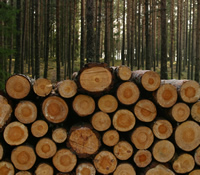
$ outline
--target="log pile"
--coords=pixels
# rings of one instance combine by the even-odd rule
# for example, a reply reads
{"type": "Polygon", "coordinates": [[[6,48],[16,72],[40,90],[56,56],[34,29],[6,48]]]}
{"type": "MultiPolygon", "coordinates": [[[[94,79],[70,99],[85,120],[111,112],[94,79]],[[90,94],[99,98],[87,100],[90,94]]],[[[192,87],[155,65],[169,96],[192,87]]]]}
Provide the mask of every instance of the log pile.
{"type": "Polygon", "coordinates": [[[184,174],[195,175],[200,174],[200,128],[199,124],[200,120],[200,86],[196,81],[190,80],[161,80],[159,75],[155,72],[150,70],[141,70],[131,71],[127,66],[109,67],[105,64],[88,63],[78,72],[74,73],[72,80],[66,80],[53,84],[49,80],[42,78],[35,80],[23,75],[13,75],[8,78],[5,85],[5,93],[0,93],[0,175],[74,175],[83,175],[108,174],[119,175],[124,174],[131,175],[159,175],[163,174],[167,175],[184,174]]]}

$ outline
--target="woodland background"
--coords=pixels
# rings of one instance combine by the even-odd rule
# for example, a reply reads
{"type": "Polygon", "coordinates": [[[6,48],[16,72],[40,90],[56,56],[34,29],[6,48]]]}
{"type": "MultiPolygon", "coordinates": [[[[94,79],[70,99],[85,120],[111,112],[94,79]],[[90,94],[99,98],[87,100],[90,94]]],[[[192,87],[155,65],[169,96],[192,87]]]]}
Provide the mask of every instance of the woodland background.
{"type": "Polygon", "coordinates": [[[110,66],[125,65],[129,66],[131,70],[142,69],[150,69],[160,73],[162,79],[194,79],[199,82],[200,60],[200,0],[95,0],[0,0],[0,89],[4,88],[6,78],[15,73],[19,73],[26,74],[34,78],[45,77],[55,82],[72,77],[72,73],[79,70],[86,62],[105,62],[110,66]]]}

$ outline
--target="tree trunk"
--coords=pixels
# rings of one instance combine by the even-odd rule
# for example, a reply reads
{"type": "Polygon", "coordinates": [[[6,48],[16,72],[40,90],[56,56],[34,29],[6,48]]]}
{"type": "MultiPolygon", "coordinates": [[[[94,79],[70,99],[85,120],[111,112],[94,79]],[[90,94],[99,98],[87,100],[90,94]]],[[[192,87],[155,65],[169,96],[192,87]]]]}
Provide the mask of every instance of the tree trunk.
{"type": "Polygon", "coordinates": [[[125,0],[124,0],[123,7],[123,32],[122,36],[123,34],[122,38],[122,42],[121,55],[122,65],[125,65],[125,0]]]}
{"type": "Polygon", "coordinates": [[[56,75],[57,81],[60,81],[60,6],[59,2],[61,1],[57,0],[56,1],[56,73],[57,73],[56,75]]]}
{"type": "Polygon", "coordinates": [[[80,56],[80,69],[84,66],[85,52],[85,0],[82,0],[81,3],[81,41],[80,56]]]}

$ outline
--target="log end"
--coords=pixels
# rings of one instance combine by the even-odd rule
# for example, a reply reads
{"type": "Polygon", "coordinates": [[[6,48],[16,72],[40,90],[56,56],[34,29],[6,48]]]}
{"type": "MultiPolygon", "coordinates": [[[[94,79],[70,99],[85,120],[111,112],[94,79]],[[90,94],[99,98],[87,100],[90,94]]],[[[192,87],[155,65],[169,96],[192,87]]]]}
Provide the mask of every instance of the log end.
{"type": "Polygon", "coordinates": [[[93,165],[93,164],[86,162],[82,163],[81,163],[77,166],[76,170],[76,174],[79,175],[95,175],[96,174],[96,170],[94,166],[93,165]]]}
{"type": "Polygon", "coordinates": [[[67,138],[67,130],[64,128],[55,128],[57,129],[53,130],[52,135],[52,139],[57,143],[63,143],[67,138]]]}
{"type": "Polygon", "coordinates": [[[40,163],[37,167],[35,171],[35,175],[42,175],[40,174],[49,175],[54,175],[54,171],[53,167],[46,163],[40,163]]]}
{"type": "Polygon", "coordinates": [[[133,160],[134,160],[135,163],[138,167],[143,168],[147,166],[151,163],[152,159],[152,154],[149,150],[145,150],[142,149],[138,150],[134,156],[133,160]]]}
{"type": "Polygon", "coordinates": [[[45,97],[51,93],[53,87],[51,81],[45,78],[39,78],[36,80],[35,81],[33,85],[33,89],[35,93],[36,94],[41,97],[45,97]]]}
{"type": "Polygon", "coordinates": [[[102,140],[104,144],[111,147],[112,146],[116,145],[118,142],[120,137],[118,132],[115,130],[110,130],[106,131],[103,135],[102,140]]]}
{"type": "Polygon", "coordinates": [[[3,175],[14,175],[15,171],[14,167],[13,166],[10,162],[5,161],[1,161],[0,164],[0,174],[3,175]]]}
{"type": "Polygon", "coordinates": [[[48,131],[48,124],[43,120],[36,120],[31,126],[31,132],[34,137],[43,137],[48,131]]]}
{"type": "Polygon", "coordinates": [[[75,95],[77,92],[77,83],[76,85],[75,81],[71,80],[65,80],[58,83],[58,93],[64,98],[70,98],[74,96],[75,96],[75,95]]]}
{"type": "Polygon", "coordinates": [[[123,163],[119,164],[113,174],[114,175],[124,175],[122,174],[129,175],[136,175],[136,172],[134,168],[131,164],[127,163],[123,163]]]}

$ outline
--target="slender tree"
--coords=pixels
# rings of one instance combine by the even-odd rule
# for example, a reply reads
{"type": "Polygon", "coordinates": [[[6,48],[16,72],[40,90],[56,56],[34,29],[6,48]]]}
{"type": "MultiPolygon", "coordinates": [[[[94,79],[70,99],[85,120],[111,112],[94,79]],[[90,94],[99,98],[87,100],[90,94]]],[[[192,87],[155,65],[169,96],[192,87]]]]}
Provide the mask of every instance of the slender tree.
{"type": "Polygon", "coordinates": [[[126,64],[125,63],[125,52],[124,54],[125,50],[125,10],[126,6],[125,3],[126,5],[125,0],[123,2],[123,29],[122,40],[122,44],[121,55],[122,65],[126,64]]]}
{"type": "Polygon", "coordinates": [[[166,0],[162,0],[161,3],[161,26],[162,24],[161,29],[161,79],[166,79],[168,78],[167,69],[167,36],[166,19],[166,0]]]}
{"type": "Polygon", "coordinates": [[[140,47],[141,49],[140,42],[140,37],[141,39],[140,35],[141,31],[140,33],[141,26],[140,23],[141,9],[141,1],[139,0],[138,5],[138,22],[137,20],[138,26],[138,32],[137,36],[138,34],[137,43],[137,68],[140,69],[141,60],[140,57],[141,59],[140,54],[141,56],[140,51],[140,47]]]}
{"type": "Polygon", "coordinates": [[[59,0],[56,0],[56,70],[57,74],[56,78],[57,76],[57,81],[60,81],[60,36],[59,38],[60,34],[60,7],[59,0]]]}
{"type": "Polygon", "coordinates": [[[80,56],[80,68],[82,68],[84,64],[85,54],[85,0],[81,0],[81,41],[80,56]]]}
{"type": "Polygon", "coordinates": [[[195,71],[195,79],[198,83],[199,81],[199,76],[200,60],[200,50],[199,52],[200,46],[200,0],[198,0],[197,3],[197,17],[196,32],[196,56],[195,71]]]}
{"type": "Polygon", "coordinates": [[[17,30],[16,37],[16,43],[15,41],[16,45],[15,60],[15,67],[14,72],[16,73],[20,73],[20,69],[21,71],[20,67],[21,59],[20,60],[21,56],[21,51],[20,53],[21,47],[21,32],[20,34],[21,28],[21,0],[17,0],[16,4],[18,12],[16,16],[16,32],[17,30]]]}
{"type": "Polygon", "coordinates": [[[86,5],[87,8],[86,13],[87,29],[87,43],[86,54],[87,62],[91,62],[94,61],[95,53],[95,49],[94,32],[94,0],[87,0],[86,5]]]}
{"type": "Polygon", "coordinates": [[[191,36],[192,26],[192,2],[190,2],[190,10],[189,25],[189,31],[188,44],[189,42],[188,47],[188,68],[187,75],[187,79],[190,79],[190,74],[191,74],[190,70],[191,66],[191,40],[192,34],[191,36]]]}
{"type": "Polygon", "coordinates": [[[135,44],[134,43],[135,39],[134,41],[135,34],[134,36],[135,30],[135,0],[133,0],[132,3],[132,12],[131,16],[132,14],[131,27],[131,70],[133,70],[135,55],[135,51],[134,53],[135,49],[135,44]]]}

